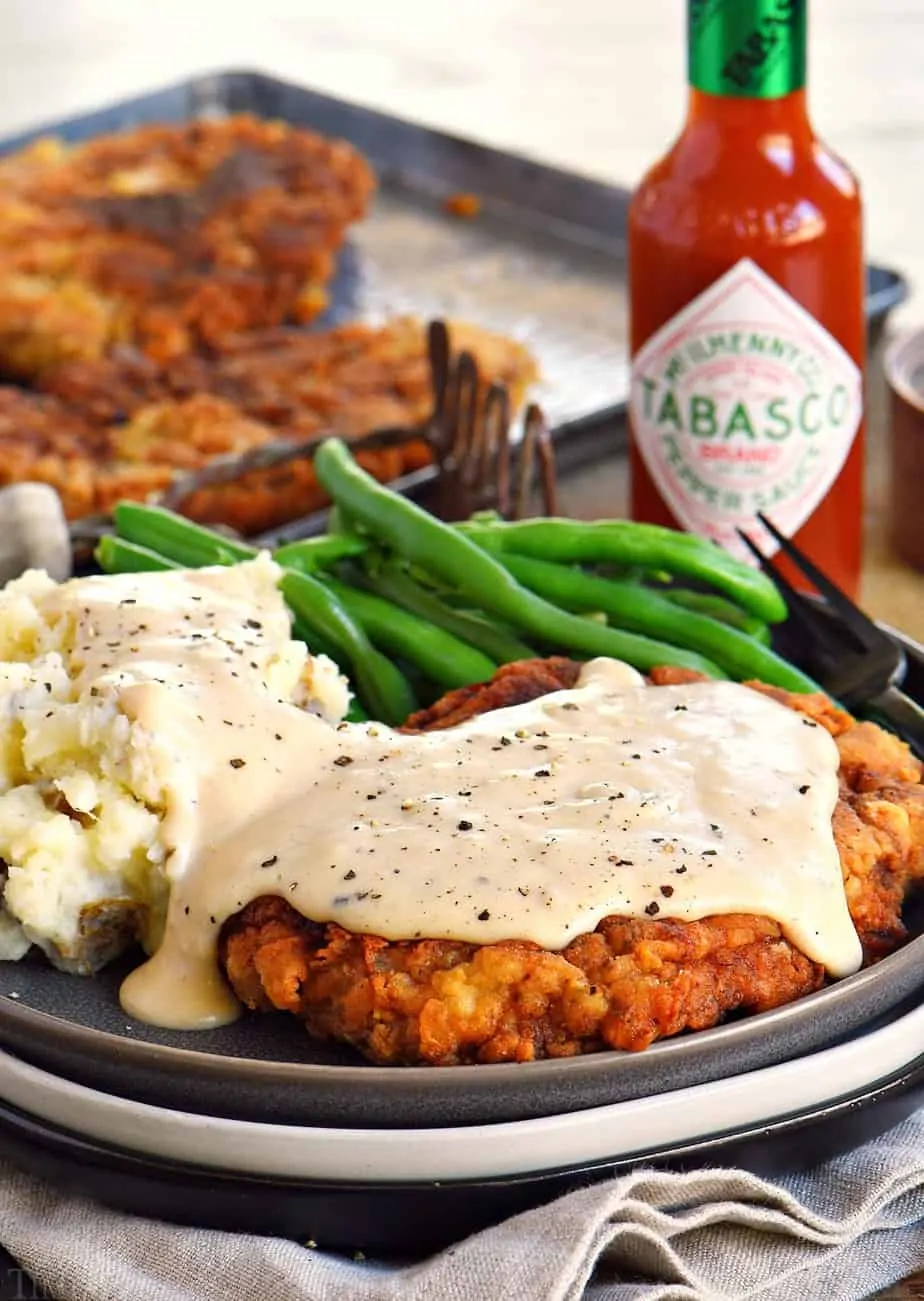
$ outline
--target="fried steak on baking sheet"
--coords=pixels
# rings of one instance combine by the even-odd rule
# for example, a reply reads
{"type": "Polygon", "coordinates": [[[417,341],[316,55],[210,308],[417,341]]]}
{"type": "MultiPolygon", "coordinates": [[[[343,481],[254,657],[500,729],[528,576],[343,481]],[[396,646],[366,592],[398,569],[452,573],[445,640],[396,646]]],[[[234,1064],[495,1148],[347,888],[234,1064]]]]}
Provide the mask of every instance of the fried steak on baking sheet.
{"type": "Polygon", "coordinates": [[[218,345],[227,336],[292,320],[305,324],[326,307],[326,289],[347,227],[365,214],[376,184],[368,162],[349,144],[281,123],[238,114],[223,121],[147,126],[70,146],[57,138],[44,139],[0,161],[0,361],[7,374],[32,380],[54,364],[103,357],[115,344],[130,344],[159,361],[218,345]]]}
{"type": "MultiPolygon", "coordinates": [[[[20,407],[54,439],[55,413],[65,418],[64,429],[80,422],[87,473],[74,480],[66,445],[58,458],[32,459],[31,474],[51,482],[62,494],[70,518],[108,509],[121,497],[137,498],[169,486],[174,474],[201,469],[216,457],[247,453],[276,440],[304,442],[332,432],[351,440],[380,428],[420,425],[431,413],[433,400],[425,327],[417,321],[400,317],[377,327],[356,322],[318,333],[284,330],[256,332],[209,356],[185,356],[163,364],[125,355],[59,366],[42,377],[43,396],[0,390],[0,422],[6,403],[20,407]]],[[[250,535],[321,507],[326,501],[310,460],[302,459],[267,470],[253,471],[228,484],[201,489],[182,502],[183,513],[204,523],[225,522],[250,535]]],[[[515,341],[465,323],[448,323],[452,350],[471,349],[484,384],[504,383],[516,408],[538,373],[529,352],[515,341]]],[[[392,480],[429,462],[430,454],[423,442],[412,438],[401,445],[358,451],[357,460],[381,481],[392,480]]],[[[29,459],[30,447],[13,443],[19,459],[29,459]]]]}
{"type": "MultiPolygon", "coordinates": [[[[328,304],[328,288],[348,227],[367,213],[376,184],[370,165],[352,146],[285,123],[238,114],[223,121],[147,126],[74,145],[49,137],[0,160],[0,378],[0,485],[30,479],[49,483],[61,494],[68,519],[108,512],[119,498],[141,500],[170,486],[176,475],[278,440],[304,442],[329,431],[351,438],[384,426],[415,426],[430,414],[433,399],[423,324],[405,319],[306,332],[328,304]]],[[[184,513],[204,522],[223,522],[248,535],[268,529],[326,504],[309,461],[300,460],[198,492],[181,505],[184,513]]],[[[504,383],[517,406],[537,372],[531,355],[514,340],[459,322],[450,324],[452,347],[473,351],[485,384],[504,383]]],[[[416,469],[430,460],[425,444],[412,439],[405,446],[362,454],[364,467],[384,481],[416,469]]]]}
{"type": "MultiPolygon", "coordinates": [[[[349,1042],[376,1063],[451,1065],[564,1057],[608,1048],[639,1050],[664,1037],[712,1027],[731,1014],[762,1012],[818,990],[825,981],[824,971],[787,942],[776,922],[750,915],[715,916],[694,922],[610,917],[558,954],[521,941],[480,946],[443,940],[391,941],[305,920],[282,898],[264,895],[225,924],[220,949],[223,967],[238,997],[252,1010],[287,1010],[302,1019],[311,1035],[349,1042]]],[[[907,938],[900,914],[908,891],[924,874],[924,769],[899,740],[870,723],[858,722],[820,696],[800,696],[749,683],[828,730],[840,751],[840,797],[832,820],[849,906],[868,963],[892,951],[907,938]]],[[[408,720],[408,731],[450,727],[477,713],[524,702],[575,683],[580,666],[564,658],[505,665],[489,683],[455,692],[408,720]]],[[[664,668],[651,673],[653,687],[697,678],[685,671],[664,668]]]]}

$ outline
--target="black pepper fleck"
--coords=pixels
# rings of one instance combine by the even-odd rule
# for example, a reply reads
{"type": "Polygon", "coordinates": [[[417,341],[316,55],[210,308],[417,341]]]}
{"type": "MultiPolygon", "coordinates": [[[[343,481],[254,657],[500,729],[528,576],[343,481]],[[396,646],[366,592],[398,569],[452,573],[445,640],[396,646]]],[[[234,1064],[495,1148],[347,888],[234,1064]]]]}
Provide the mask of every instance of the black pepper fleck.
{"type": "Polygon", "coordinates": [[[489,920],[491,915],[488,909],[483,909],[478,915],[478,920],[483,921],[489,920]]]}
{"type": "Polygon", "coordinates": [[[660,905],[655,901],[651,901],[645,908],[645,913],[650,916],[656,916],[660,911],[660,905]]]}
{"type": "Polygon", "coordinates": [[[339,755],[334,760],[334,765],[341,767],[349,766],[353,761],[352,757],[348,755],[339,755]]]}
{"type": "Polygon", "coordinates": [[[245,766],[246,761],[242,758],[233,758],[229,761],[231,767],[235,769],[239,769],[245,766]]]}
{"type": "Polygon", "coordinates": [[[660,888],[660,892],[664,897],[669,898],[673,895],[674,891],[673,887],[669,885],[662,885],[660,888]]]}
{"type": "Polygon", "coordinates": [[[463,831],[463,832],[472,830],[473,826],[473,822],[466,820],[460,820],[457,825],[459,831],[463,831]]]}
{"type": "Polygon", "coordinates": [[[808,793],[811,788],[809,784],[804,784],[798,788],[800,795],[804,795],[808,793]]]}
{"type": "Polygon", "coordinates": [[[269,868],[275,865],[278,861],[278,855],[273,855],[261,863],[261,868],[269,868]]]}

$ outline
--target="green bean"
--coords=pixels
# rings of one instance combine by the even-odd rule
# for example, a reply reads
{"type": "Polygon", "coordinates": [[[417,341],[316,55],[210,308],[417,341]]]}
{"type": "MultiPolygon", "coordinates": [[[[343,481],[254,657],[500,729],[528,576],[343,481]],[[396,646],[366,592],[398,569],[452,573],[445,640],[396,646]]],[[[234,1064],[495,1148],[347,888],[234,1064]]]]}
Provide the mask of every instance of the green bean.
{"type": "Polygon", "coordinates": [[[712,543],[693,535],[632,521],[574,521],[562,518],[523,520],[509,523],[487,522],[466,522],[455,527],[491,553],[514,553],[557,563],[598,564],[603,563],[657,570],[701,581],[723,592],[750,613],[770,623],[786,619],[786,604],[770,579],[712,543]]]}
{"type": "Polygon", "coordinates": [[[397,561],[386,561],[366,567],[371,587],[376,594],[475,648],[487,656],[497,665],[535,657],[535,650],[511,634],[477,615],[453,609],[413,579],[397,561]]]}
{"type": "Polygon", "coordinates": [[[547,643],[588,656],[606,656],[627,661],[642,670],[671,663],[722,678],[722,671],[705,657],[639,636],[598,625],[564,612],[518,585],[498,561],[479,547],[469,536],[435,519],[416,504],[389,491],[356,464],[343,441],[330,438],[318,448],[314,464],[320,482],[334,500],[372,534],[415,565],[420,565],[454,588],[471,594],[476,605],[547,643]]]}
{"type": "Polygon", "coordinates": [[[104,535],[99,541],[94,554],[98,564],[107,574],[147,572],[179,569],[179,565],[149,548],[132,543],[112,535],[104,535]]]}
{"type": "Polygon", "coordinates": [[[571,567],[512,554],[500,556],[502,563],[517,580],[546,599],[573,611],[602,611],[621,626],[674,643],[679,639],[694,650],[707,655],[736,680],[754,679],[795,692],[810,692],[820,690],[815,683],[791,665],[744,633],[698,613],[682,610],[660,595],[638,585],[594,576],[571,567]]]}
{"type": "Polygon", "coordinates": [[[195,568],[204,566],[228,564],[254,558],[258,553],[255,548],[231,539],[162,508],[126,501],[117,504],[113,513],[118,537],[160,553],[183,567],[195,568]]]}
{"type": "Polygon", "coordinates": [[[769,627],[765,622],[745,612],[733,602],[715,594],[670,587],[656,593],[679,607],[713,618],[745,633],[768,647],[771,643],[771,636],[769,627]]]}
{"type": "Polygon", "coordinates": [[[368,548],[368,542],[348,534],[332,535],[324,535],[303,539],[284,545],[273,552],[273,559],[281,566],[309,574],[328,568],[342,560],[362,555],[368,548]]]}
{"type": "Polygon", "coordinates": [[[400,725],[418,705],[406,680],[394,664],[374,648],[366,634],[327,586],[311,576],[285,570],[280,588],[295,617],[308,628],[314,630],[348,661],[359,696],[374,717],[392,726],[400,725]]]}
{"type": "Polygon", "coordinates": [[[442,630],[370,593],[353,588],[335,579],[324,577],[323,582],[354,620],[360,625],[373,643],[389,654],[401,656],[422,669],[425,675],[445,689],[453,689],[489,680],[496,670],[497,664],[479,651],[442,630]]]}

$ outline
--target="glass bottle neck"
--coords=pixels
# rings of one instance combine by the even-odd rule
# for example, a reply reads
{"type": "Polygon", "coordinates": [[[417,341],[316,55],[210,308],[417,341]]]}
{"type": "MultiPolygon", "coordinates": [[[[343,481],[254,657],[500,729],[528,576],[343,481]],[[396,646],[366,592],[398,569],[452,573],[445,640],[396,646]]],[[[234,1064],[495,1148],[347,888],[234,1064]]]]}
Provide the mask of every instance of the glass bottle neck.
{"type": "Polygon", "coordinates": [[[702,94],[727,100],[758,100],[766,102],[789,98],[793,93],[804,89],[806,72],[807,0],[688,0],[688,76],[691,87],[702,94]]]}
{"type": "Polygon", "coordinates": [[[688,127],[700,127],[714,124],[729,132],[747,132],[762,133],[780,131],[792,136],[810,135],[812,130],[808,114],[806,91],[800,88],[782,96],[769,99],[757,98],[730,97],[708,93],[691,86],[689,92],[687,120],[688,127]]]}

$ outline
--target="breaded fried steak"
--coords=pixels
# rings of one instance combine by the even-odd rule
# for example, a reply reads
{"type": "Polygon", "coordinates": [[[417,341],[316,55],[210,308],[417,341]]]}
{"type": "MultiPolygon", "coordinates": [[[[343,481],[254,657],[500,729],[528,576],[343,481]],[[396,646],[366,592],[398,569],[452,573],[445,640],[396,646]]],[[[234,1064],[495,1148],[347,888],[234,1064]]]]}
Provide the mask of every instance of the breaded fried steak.
{"type": "MultiPolygon", "coordinates": [[[[346,1041],[376,1063],[450,1065],[564,1057],[608,1048],[641,1050],[660,1038],[714,1026],[733,1012],[755,1013],[784,1004],[822,987],[826,973],[786,939],[776,921],[737,913],[693,921],[612,916],[556,953],[522,940],[479,945],[434,939],[392,941],[306,920],[282,897],[266,895],[253,901],[225,924],[220,943],[221,963],[236,994],[250,1009],[291,1011],[312,1035],[346,1041]]],[[[858,722],[822,697],[794,695],[749,683],[831,734],[840,754],[840,794],[832,821],[848,906],[868,962],[896,949],[907,936],[900,915],[906,895],[924,873],[924,770],[904,744],[872,724],[858,722]]],[[[407,731],[449,728],[470,717],[574,686],[580,665],[554,658],[504,666],[488,684],[453,693],[408,721],[407,731]]],[[[696,678],[687,672],[654,670],[651,689],[696,678]]]]}
{"type": "Polygon", "coordinates": [[[0,367],[7,374],[32,379],[57,363],[103,357],[114,345],[131,343],[150,358],[162,360],[219,344],[227,336],[288,321],[305,324],[318,316],[327,303],[326,287],[347,227],[364,215],[376,183],[370,166],[352,146],[288,124],[240,115],[218,122],[147,126],[69,147],[58,139],[45,140],[0,161],[0,367]]]}
{"type": "MultiPolygon", "coordinates": [[[[48,483],[60,493],[69,519],[108,512],[119,498],[144,500],[218,459],[257,451],[269,442],[304,443],[332,433],[352,439],[382,428],[409,428],[406,443],[364,454],[363,466],[384,481],[429,464],[431,451],[413,432],[432,412],[434,399],[424,326],[413,318],[306,331],[328,304],[328,287],[349,226],[366,215],[376,180],[366,159],[349,144],[292,125],[242,114],[217,122],[150,125],[73,145],[48,137],[0,160],[0,384],[1,485],[30,479],[48,483]]],[[[327,504],[308,458],[247,472],[232,483],[215,483],[173,505],[196,520],[228,524],[244,534],[260,533],[327,504]]],[[[513,339],[461,322],[450,322],[451,348],[473,352],[483,385],[505,384],[515,411],[538,372],[530,352],[513,339]]]]}
{"type": "MultiPolygon", "coordinates": [[[[308,441],[333,431],[354,438],[378,428],[419,424],[431,413],[432,397],[425,331],[420,322],[401,318],[377,327],[352,323],[326,332],[258,334],[211,358],[187,356],[161,366],[140,355],[69,363],[47,372],[39,395],[9,386],[0,388],[0,485],[30,479],[49,483],[60,493],[69,519],[109,510],[121,498],[141,500],[168,487],[176,474],[201,469],[218,457],[240,455],[275,441],[308,441]]],[[[249,535],[317,509],[326,502],[310,460],[304,458],[193,493],[180,504],[184,514],[205,523],[224,522],[249,535]]],[[[452,348],[473,350],[485,383],[505,382],[516,405],[537,373],[530,354],[517,343],[461,322],[450,324],[452,348]]],[[[429,455],[421,441],[410,439],[402,445],[359,452],[359,461],[378,478],[386,482],[427,462],[429,455]]]]}

